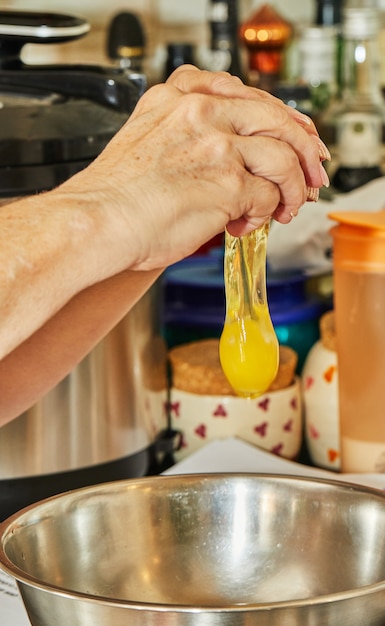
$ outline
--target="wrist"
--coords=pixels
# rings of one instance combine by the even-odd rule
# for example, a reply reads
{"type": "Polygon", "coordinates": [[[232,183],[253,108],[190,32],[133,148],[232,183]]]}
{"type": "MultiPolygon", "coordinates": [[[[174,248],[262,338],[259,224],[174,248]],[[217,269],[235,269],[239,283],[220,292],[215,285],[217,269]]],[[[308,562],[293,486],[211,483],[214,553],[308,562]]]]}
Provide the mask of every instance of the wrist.
{"type": "Polygon", "coordinates": [[[85,264],[84,270],[87,278],[87,285],[101,281],[126,269],[135,268],[139,257],[139,238],[135,228],[134,220],[130,217],[135,211],[129,211],[130,204],[127,198],[119,198],[119,194],[115,190],[109,189],[111,181],[106,185],[104,177],[102,183],[90,183],[89,176],[82,180],[81,173],[65,183],[59,188],[52,192],[55,197],[55,204],[61,204],[68,216],[73,245],[81,262],[85,264]]]}

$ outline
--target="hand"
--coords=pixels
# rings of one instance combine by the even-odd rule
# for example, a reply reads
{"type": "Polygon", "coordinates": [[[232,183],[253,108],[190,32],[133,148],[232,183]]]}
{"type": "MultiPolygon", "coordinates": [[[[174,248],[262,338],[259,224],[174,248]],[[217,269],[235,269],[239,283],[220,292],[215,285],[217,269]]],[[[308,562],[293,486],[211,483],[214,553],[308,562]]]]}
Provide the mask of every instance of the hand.
{"type": "MultiPolygon", "coordinates": [[[[331,156],[328,149],[319,137],[317,130],[312,120],[308,116],[293,108],[287,106],[280,100],[265,91],[257,89],[251,91],[249,87],[245,86],[239,78],[230,75],[226,72],[217,73],[212,81],[212,73],[209,77],[207,73],[201,72],[198,76],[195,72],[195,86],[191,80],[191,74],[189,75],[188,70],[196,72],[196,68],[192,66],[185,66],[175,71],[171,79],[178,82],[178,87],[183,91],[196,91],[204,93],[208,93],[207,88],[209,83],[209,93],[230,97],[239,98],[255,98],[255,100],[265,99],[267,103],[272,103],[279,106],[307,131],[308,135],[313,135],[318,147],[319,153],[320,161],[330,160],[331,156]]],[[[319,193],[319,189],[310,186],[307,191],[307,201],[318,201],[319,193]]],[[[329,179],[321,164],[320,168],[322,181],[324,185],[329,186],[329,179]]],[[[298,156],[305,169],[305,177],[306,175],[307,162],[303,160],[303,155],[300,151],[298,156]]],[[[277,215],[279,210],[275,210],[274,217],[279,221],[288,221],[277,215]]],[[[290,219],[297,214],[295,211],[290,213],[290,219]]]]}
{"type": "Polygon", "coordinates": [[[289,221],[307,199],[309,188],[318,188],[325,183],[325,174],[320,159],[326,152],[312,121],[265,92],[245,86],[238,79],[225,74],[200,71],[189,65],[173,73],[166,83],[152,88],[143,96],[126,124],[97,159],[77,180],[93,190],[96,203],[104,202],[106,207],[106,223],[113,227],[116,253],[120,255],[120,271],[128,266],[135,269],[152,269],[166,266],[183,258],[226,227],[235,235],[245,234],[271,217],[284,223],[289,221]]]}

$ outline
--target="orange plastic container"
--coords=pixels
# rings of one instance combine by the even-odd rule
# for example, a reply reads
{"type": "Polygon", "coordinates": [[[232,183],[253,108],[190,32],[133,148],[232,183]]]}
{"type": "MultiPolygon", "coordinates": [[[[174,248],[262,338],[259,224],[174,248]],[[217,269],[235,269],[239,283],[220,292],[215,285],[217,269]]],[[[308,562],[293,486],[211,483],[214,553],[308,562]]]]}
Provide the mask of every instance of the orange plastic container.
{"type": "Polygon", "coordinates": [[[385,472],[385,211],[373,213],[347,212],[330,214],[330,218],[339,222],[331,231],[333,239],[335,319],[336,327],[339,391],[341,454],[341,471],[346,472],[385,472]]]}

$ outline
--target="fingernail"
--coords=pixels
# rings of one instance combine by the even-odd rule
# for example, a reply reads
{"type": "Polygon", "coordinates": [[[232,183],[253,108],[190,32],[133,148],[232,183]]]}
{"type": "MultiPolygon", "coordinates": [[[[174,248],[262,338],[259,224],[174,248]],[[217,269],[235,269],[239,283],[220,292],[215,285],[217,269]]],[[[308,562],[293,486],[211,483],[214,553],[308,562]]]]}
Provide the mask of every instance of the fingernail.
{"type": "Polygon", "coordinates": [[[290,214],[291,217],[294,218],[298,215],[298,211],[291,211],[290,214]]]}
{"type": "Polygon", "coordinates": [[[318,137],[319,154],[321,160],[326,160],[331,161],[331,156],[330,152],[327,147],[322,140],[318,137]]]}
{"type": "Polygon", "coordinates": [[[311,126],[313,123],[311,119],[306,115],[297,110],[294,109],[293,111],[293,115],[298,122],[308,126],[311,126]]]}
{"type": "Polygon", "coordinates": [[[330,181],[327,173],[325,169],[322,164],[321,162],[320,165],[320,169],[321,177],[324,187],[328,188],[330,185],[330,181]]]}
{"type": "Polygon", "coordinates": [[[317,188],[307,187],[307,201],[312,202],[317,202],[319,198],[319,189],[317,188]]]}

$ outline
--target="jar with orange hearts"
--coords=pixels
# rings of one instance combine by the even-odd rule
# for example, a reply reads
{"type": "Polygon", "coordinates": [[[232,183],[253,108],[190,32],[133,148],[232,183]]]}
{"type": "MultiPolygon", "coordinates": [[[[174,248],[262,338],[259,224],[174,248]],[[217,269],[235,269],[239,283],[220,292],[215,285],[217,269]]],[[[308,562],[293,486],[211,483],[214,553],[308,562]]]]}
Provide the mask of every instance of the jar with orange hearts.
{"type": "Polygon", "coordinates": [[[334,322],[334,311],[329,311],[320,318],[320,340],[316,342],[309,352],[305,361],[301,376],[304,408],[305,437],[308,451],[312,462],[317,466],[336,471],[340,471],[340,462],[338,380],[336,341],[334,322]]]}

